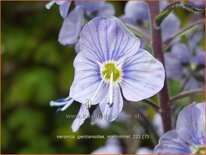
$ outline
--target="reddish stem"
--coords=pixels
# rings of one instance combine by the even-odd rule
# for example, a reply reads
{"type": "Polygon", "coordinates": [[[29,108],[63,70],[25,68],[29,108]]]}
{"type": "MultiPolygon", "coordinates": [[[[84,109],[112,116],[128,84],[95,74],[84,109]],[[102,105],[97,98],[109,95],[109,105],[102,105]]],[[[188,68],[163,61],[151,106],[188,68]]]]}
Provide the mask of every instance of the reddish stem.
{"type": "MultiPolygon", "coordinates": [[[[154,56],[165,66],[164,59],[164,53],[162,49],[162,44],[161,29],[156,27],[155,17],[159,14],[159,1],[150,1],[148,2],[150,9],[151,20],[152,34],[152,44],[154,56]]],[[[164,86],[162,90],[161,90],[159,94],[160,102],[160,110],[162,118],[164,130],[164,132],[166,132],[172,129],[171,112],[169,102],[169,96],[168,92],[167,81],[165,80],[164,86]]]]}

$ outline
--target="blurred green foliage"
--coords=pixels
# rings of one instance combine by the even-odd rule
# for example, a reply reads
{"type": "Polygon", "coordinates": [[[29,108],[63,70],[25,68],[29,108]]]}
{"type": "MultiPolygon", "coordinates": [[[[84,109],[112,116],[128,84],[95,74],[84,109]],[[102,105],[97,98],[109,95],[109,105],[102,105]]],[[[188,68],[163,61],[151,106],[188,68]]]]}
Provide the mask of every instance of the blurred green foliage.
{"type": "MultiPolygon", "coordinates": [[[[66,97],[69,92],[69,88],[73,80],[74,73],[73,62],[75,55],[74,47],[64,46],[58,43],[58,34],[63,20],[59,14],[58,6],[54,5],[51,10],[46,10],[45,6],[46,2],[2,2],[2,123],[2,153],[89,153],[100,146],[104,144],[105,140],[93,140],[93,143],[86,140],[64,139],[57,139],[56,135],[91,134],[96,134],[102,132],[98,127],[90,126],[89,120],[78,133],[72,133],[71,126],[73,119],[66,119],[65,114],[76,114],[80,105],[77,103],[72,106],[66,112],[56,115],[56,109],[49,106],[49,101],[62,97],[66,97]]],[[[121,15],[124,5],[113,1],[116,8],[122,8],[117,11],[117,15],[121,15]]]]}
{"type": "MultiPolygon", "coordinates": [[[[118,134],[123,133],[128,134],[131,129],[131,123],[121,124],[115,121],[110,129],[101,129],[96,126],[91,126],[89,120],[82,126],[78,133],[73,133],[70,126],[73,120],[65,117],[66,114],[77,114],[79,105],[77,102],[66,111],[56,115],[56,109],[49,106],[49,101],[62,97],[66,97],[69,92],[69,88],[73,80],[74,73],[73,62],[75,55],[74,47],[64,46],[58,43],[57,39],[60,28],[63,21],[59,14],[58,6],[53,6],[51,10],[46,10],[45,7],[46,2],[2,2],[2,91],[2,124],[1,128],[2,142],[2,153],[90,153],[104,144],[106,139],[102,140],[97,139],[93,140],[61,139],[57,139],[57,135],[101,134],[105,135],[113,133],[118,134]]],[[[115,7],[117,16],[122,15],[125,2],[112,2],[115,7]]],[[[175,81],[170,81],[170,93],[174,96],[178,91],[179,83],[175,81]]],[[[181,26],[187,24],[188,19],[184,18],[186,13],[181,10],[175,10],[181,20],[181,26]]],[[[146,145],[150,147],[154,145],[149,141],[139,141],[137,145],[146,145]]],[[[147,107],[147,114],[150,119],[155,113],[152,108],[147,107]]],[[[157,96],[153,96],[152,100],[157,103],[157,96]]],[[[139,104],[144,108],[144,104],[139,104]]],[[[140,122],[137,126],[141,126],[140,122]]],[[[148,133],[147,129],[145,132],[148,133]]]]}

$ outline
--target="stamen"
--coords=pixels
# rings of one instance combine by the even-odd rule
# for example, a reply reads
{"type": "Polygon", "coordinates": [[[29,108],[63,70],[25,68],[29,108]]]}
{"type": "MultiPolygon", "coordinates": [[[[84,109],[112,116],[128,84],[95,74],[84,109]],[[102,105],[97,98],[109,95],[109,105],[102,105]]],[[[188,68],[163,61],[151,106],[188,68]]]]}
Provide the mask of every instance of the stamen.
{"type": "Polygon", "coordinates": [[[90,110],[92,103],[92,102],[96,96],[100,89],[103,83],[104,79],[105,78],[107,74],[105,74],[102,79],[99,85],[94,94],[91,98],[92,99],[86,99],[85,104],[88,110],[89,108],[90,110]]]}
{"type": "Polygon", "coordinates": [[[60,99],[53,101],[50,102],[50,106],[64,106],[62,108],[58,108],[57,111],[58,112],[66,110],[74,101],[75,100],[70,97],[67,97],[63,99],[60,99]]]}
{"type": "Polygon", "coordinates": [[[54,6],[55,1],[52,1],[46,4],[46,9],[50,9],[52,6],[53,4],[54,6]]]}
{"type": "Polygon", "coordinates": [[[87,109],[90,109],[92,104],[92,103],[91,99],[86,99],[85,104],[87,109]]]}
{"type": "Polygon", "coordinates": [[[112,106],[113,102],[113,73],[111,73],[110,81],[109,88],[109,105],[112,106]]]}
{"type": "Polygon", "coordinates": [[[107,74],[107,72],[103,77],[97,89],[91,99],[91,101],[93,101],[100,89],[107,74]]]}
{"type": "Polygon", "coordinates": [[[68,101],[65,106],[61,108],[61,111],[63,111],[67,109],[74,101],[74,99],[72,99],[68,101]]]}
{"type": "Polygon", "coordinates": [[[68,104],[66,103],[72,99],[73,98],[68,97],[67,98],[59,99],[54,101],[50,101],[50,106],[62,106],[66,104],[68,104]]]}

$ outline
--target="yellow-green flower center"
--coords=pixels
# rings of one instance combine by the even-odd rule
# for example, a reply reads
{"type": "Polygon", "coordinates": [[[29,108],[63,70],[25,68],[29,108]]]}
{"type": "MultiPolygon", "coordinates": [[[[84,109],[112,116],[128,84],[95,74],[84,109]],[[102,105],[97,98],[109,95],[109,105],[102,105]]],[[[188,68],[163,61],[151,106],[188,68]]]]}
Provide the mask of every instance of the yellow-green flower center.
{"type": "Polygon", "coordinates": [[[105,77],[105,80],[110,81],[111,75],[113,72],[113,82],[116,82],[121,79],[122,75],[122,72],[120,68],[118,68],[118,66],[113,62],[109,62],[105,63],[103,68],[101,72],[102,77],[106,76],[105,77]]]}
{"type": "Polygon", "coordinates": [[[194,154],[206,154],[206,150],[205,146],[204,146],[197,148],[197,149],[194,154]]]}
{"type": "Polygon", "coordinates": [[[191,70],[194,71],[197,69],[198,65],[195,63],[191,63],[190,66],[191,70]]]}

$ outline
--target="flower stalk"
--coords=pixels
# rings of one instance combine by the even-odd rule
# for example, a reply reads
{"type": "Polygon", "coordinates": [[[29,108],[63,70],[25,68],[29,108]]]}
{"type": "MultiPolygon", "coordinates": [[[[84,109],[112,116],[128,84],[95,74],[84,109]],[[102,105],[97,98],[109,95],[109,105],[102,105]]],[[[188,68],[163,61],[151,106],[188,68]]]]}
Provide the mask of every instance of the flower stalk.
{"type": "MultiPolygon", "coordinates": [[[[159,13],[159,1],[148,1],[148,3],[150,8],[150,12],[152,27],[151,25],[152,37],[152,46],[155,59],[156,57],[165,67],[164,59],[164,55],[162,47],[161,29],[156,27],[156,17],[159,13]]],[[[164,132],[166,132],[172,129],[171,112],[169,102],[169,96],[168,92],[167,81],[165,80],[164,86],[159,95],[160,103],[160,112],[162,117],[164,132]]]]}

